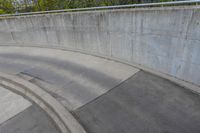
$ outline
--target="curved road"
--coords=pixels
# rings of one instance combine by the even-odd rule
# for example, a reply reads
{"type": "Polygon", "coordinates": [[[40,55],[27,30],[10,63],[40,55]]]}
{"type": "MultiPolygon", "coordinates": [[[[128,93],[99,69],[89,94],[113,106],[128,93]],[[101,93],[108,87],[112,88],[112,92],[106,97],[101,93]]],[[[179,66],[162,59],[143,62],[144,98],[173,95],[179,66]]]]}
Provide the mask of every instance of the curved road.
{"type": "MultiPolygon", "coordinates": [[[[20,77],[38,86],[46,91],[59,101],[64,107],[69,110],[85,129],[89,133],[148,133],[200,133],[200,98],[198,94],[193,93],[193,92],[167,80],[136,68],[118,62],[75,52],[44,48],[18,47],[0,47],[0,71],[6,73],[20,77]]],[[[35,112],[41,112],[35,104],[30,103],[10,117],[16,116],[19,121],[21,119],[19,115],[24,115],[29,116],[28,112],[31,110],[39,110],[35,112]]],[[[0,118],[3,124],[0,125],[0,133],[11,133],[11,130],[4,130],[14,128],[14,120],[9,118],[4,119],[0,118]]],[[[19,123],[19,132],[21,133],[23,129],[23,120],[21,126],[19,123]]],[[[36,133],[39,131],[30,130],[31,133],[36,133]]],[[[47,120],[46,116],[43,120],[47,120]]]]}

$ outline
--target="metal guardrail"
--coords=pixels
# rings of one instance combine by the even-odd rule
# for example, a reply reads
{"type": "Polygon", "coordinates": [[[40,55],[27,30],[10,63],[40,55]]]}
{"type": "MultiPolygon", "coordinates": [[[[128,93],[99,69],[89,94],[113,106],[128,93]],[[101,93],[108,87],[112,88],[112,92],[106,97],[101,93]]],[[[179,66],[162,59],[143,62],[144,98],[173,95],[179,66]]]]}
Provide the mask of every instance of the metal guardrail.
{"type": "Polygon", "coordinates": [[[6,14],[0,15],[0,17],[16,16],[29,15],[43,14],[54,13],[68,12],[85,11],[92,11],[99,10],[114,9],[129,8],[146,7],[164,6],[168,6],[170,5],[175,6],[180,5],[193,4],[197,4],[197,6],[200,2],[200,0],[190,0],[188,1],[180,1],[166,2],[152,3],[136,4],[123,5],[109,6],[94,7],[84,8],[67,9],[61,10],[42,11],[36,12],[19,13],[17,14],[6,14]]]}

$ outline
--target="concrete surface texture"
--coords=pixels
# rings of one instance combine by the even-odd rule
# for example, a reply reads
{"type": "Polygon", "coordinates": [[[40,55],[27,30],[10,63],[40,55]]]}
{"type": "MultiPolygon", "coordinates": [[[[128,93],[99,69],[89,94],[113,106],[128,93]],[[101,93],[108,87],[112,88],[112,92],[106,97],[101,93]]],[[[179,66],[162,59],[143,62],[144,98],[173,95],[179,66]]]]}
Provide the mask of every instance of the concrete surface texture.
{"type": "Polygon", "coordinates": [[[199,22],[200,16],[200,6],[185,6],[179,7],[166,7],[131,9],[124,9],[100,11],[81,12],[37,15],[29,16],[19,16],[0,20],[0,45],[13,45],[38,46],[57,47],[81,51],[116,59],[133,64],[138,64],[152,69],[198,85],[200,85],[200,64],[199,60],[200,52],[200,42],[199,38],[200,34],[200,26],[199,22]]]}
{"type": "Polygon", "coordinates": [[[67,109],[47,92],[41,88],[36,85],[35,85],[24,79],[17,77],[19,76],[7,74],[2,72],[0,72],[0,85],[5,86],[3,87],[8,88],[14,92],[15,92],[25,97],[30,100],[36,104],[47,113],[50,117],[55,123],[59,129],[62,133],[86,133],[86,132],[83,128],[78,122],[67,109]]]}
{"type": "Polygon", "coordinates": [[[1,47],[0,52],[0,71],[11,74],[17,75],[39,86],[44,89],[50,93],[59,101],[70,110],[73,110],[91,101],[101,95],[105,93],[125,80],[134,74],[139,71],[138,69],[116,62],[87,55],[59,50],[32,48],[6,47],[1,47]]]}
{"type": "Polygon", "coordinates": [[[0,86],[0,133],[60,133],[60,132],[53,121],[52,121],[46,113],[46,112],[39,108],[37,105],[33,104],[19,95],[5,88],[0,86]]]}
{"type": "Polygon", "coordinates": [[[18,114],[12,118],[0,125],[0,133],[60,133],[60,132],[54,123],[45,112],[35,105],[32,105],[32,106],[28,108],[19,114],[18,114]]]}
{"type": "MultiPolygon", "coordinates": [[[[0,86],[0,125],[6,121],[19,113],[23,111],[32,105],[29,101],[26,100],[22,97],[4,88],[0,86]]],[[[0,129],[0,132],[1,133],[4,133],[2,132],[1,131],[0,129]]]]}
{"type": "Polygon", "coordinates": [[[200,96],[171,82],[151,74],[141,71],[132,77],[104,95],[84,106],[75,111],[76,116],[80,121],[88,132],[89,133],[200,133],[200,96]]]}
{"type": "Polygon", "coordinates": [[[134,132],[141,133],[200,133],[200,95],[191,91],[190,88],[184,88],[170,81],[125,64],[104,58],[97,57],[76,52],[46,48],[16,47],[0,46],[0,84],[9,87],[11,83],[10,90],[20,91],[20,85],[26,97],[32,97],[35,103],[24,111],[22,110],[14,116],[0,125],[0,133],[48,133],[59,133],[58,129],[59,125],[54,120],[58,117],[53,116],[55,111],[64,115],[58,115],[59,119],[64,118],[69,123],[64,126],[69,129],[74,129],[63,133],[130,133],[134,132]],[[51,104],[55,105],[52,113],[49,109],[51,104]],[[43,105],[43,102],[47,103],[48,107],[43,105]],[[7,77],[5,80],[1,77],[7,77]],[[14,83],[19,85],[11,85],[14,83]],[[76,130],[78,126],[80,129],[76,130]]]}

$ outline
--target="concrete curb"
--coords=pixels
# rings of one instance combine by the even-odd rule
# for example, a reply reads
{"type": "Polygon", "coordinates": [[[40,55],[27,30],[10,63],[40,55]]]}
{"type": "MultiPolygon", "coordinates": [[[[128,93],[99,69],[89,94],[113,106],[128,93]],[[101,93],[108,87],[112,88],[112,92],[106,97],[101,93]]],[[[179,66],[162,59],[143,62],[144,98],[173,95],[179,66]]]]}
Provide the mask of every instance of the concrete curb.
{"type": "Polygon", "coordinates": [[[89,52],[84,50],[80,50],[76,49],[76,50],[72,48],[63,47],[55,46],[50,46],[38,44],[31,44],[30,42],[28,46],[27,46],[23,44],[19,45],[20,44],[1,45],[0,48],[1,46],[12,47],[31,47],[40,48],[55,49],[67,51],[76,52],[83,54],[94,56],[110,60],[122,63],[127,65],[132,66],[138,69],[146,71],[153,74],[161,77],[177,84],[187,89],[189,89],[195,93],[200,94],[200,86],[198,86],[194,84],[177,78],[167,74],[157,71],[156,71],[152,69],[138,64],[132,63],[130,63],[127,61],[116,58],[106,56],[95,53],[89,52]]]}
{"type": "Polygon", "coordinates": [[[4,86],[4,87],[21,95],[36,103],[39,106],[48,113],[48,114],[53,120],[61,131],[63,133],[86,133],[86,131],[84,129],[78,122],[71,114],[68,110],[63,107],[60,103],[49,94],[37,86],[25,80],[13,75],[10,75],[0,72],[0,85],[4,86]]]}

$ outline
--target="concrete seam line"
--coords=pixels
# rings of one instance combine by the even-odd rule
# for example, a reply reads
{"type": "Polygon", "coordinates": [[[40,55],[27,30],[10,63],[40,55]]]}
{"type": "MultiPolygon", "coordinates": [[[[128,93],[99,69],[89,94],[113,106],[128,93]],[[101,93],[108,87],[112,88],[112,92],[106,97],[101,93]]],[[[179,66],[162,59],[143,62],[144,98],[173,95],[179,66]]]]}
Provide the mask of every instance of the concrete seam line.
{"type": "Polygon", "coordinates": [[[69,132],[68,130],[62,121],[58,118],[56,113],[51,110],[50,107],[46,106],[44,103],[39,100],[33,95],[30,93],[26,92],[27,91],[22,89],[22,88],[15,85],[6,81],[2,80],[1,76],[0,79],[0,86],[4,87],[5,88],[10,90],[11,91],[15,92],[15,93],[23,96],[36,104],[46,112],[54,122],[55,124],[59,129],[62,133],[64,132],[68,133],[69,132]],[[31,96],[31,100],[30,98],[31,96]],[[25,95],[24,93],[25,92],[25,95]]]}
{"type": "Polygon", "coordinates": [[[10,90],[22,95],[26,97],[37,104],[38,105],[48,113],[49,115],[54,121],[61,131],[63,133],[86,133],[86,132],[82,126],[79,123],[66,108],[65,108],[54,98],[49,94],[37,86],[25,80],[13,75],[10,75],[0,72],[0,85],[1,85],[10,90]]]}
{"type": "Polygon", "coordinates": [[[31,47],[40,48],[55,49],[67,51],[76,52],[83,54],[94,56],[118,62],[134,67],[138,69],[143,70],[156,75],[173,82],[187,89],[189,89],[195,93],[200,94],[200,86],[198,86],[194,84],[183,80],[176,77],[174,77],[168,74],[158,71],[152,69],[135,63],[129,63],[128,61],[122,60],[121,59],[112,57],[106,56],[92,52],[90,52],[83,50],[79,49],[75,49],[67,47],[52,46],[44,45],[41,46],[40,44],[31,44],[28,46],[27,46],[23,44],[19,45],[20,44],[13,44],[13,43],[8,46],[9,45],[1,45],[0,48],[1,46],[12,47],[12,46],[19,47],[31,47]]]}

